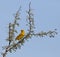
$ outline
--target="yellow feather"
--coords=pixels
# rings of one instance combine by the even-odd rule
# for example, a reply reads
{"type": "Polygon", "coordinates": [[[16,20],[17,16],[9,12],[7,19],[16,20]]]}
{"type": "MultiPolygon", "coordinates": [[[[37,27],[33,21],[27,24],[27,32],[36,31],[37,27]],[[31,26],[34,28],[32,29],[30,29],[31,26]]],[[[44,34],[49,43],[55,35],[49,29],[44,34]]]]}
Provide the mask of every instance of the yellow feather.
{"type": "Polygon", "coordinates": [[[21,33],[17,36],[15,40],[21,40],[25,35],[25,31],[23,30],[21,30],[21,33]]]}

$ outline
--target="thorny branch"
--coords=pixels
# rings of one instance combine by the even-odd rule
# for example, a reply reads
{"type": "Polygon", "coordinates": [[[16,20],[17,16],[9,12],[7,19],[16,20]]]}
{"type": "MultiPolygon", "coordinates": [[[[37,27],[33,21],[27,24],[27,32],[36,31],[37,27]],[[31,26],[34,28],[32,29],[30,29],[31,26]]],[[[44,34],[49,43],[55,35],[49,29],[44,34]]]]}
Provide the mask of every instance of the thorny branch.
{"type": "MultiPolygon", "coordinates": [[[[32,37],[33,36],[38,36],[42,37],[47,36],[52,37],[56,36],[54,35],[57,34],[56,29],[53,31],[44,32],[42,31],[39,33],[34,33],[34,20],[32,10],[30,6],[31,5],[31,1],[29,4],[29,10],[27,11],[28,15],[27,21],[28,19],[28,25],[29,27],[28,32],[25,36],[25,37],[21,39],[21,40],[16,43],[13,44],[13,43],[9,45],[5,48],[5,52],[1,55],[3,55],[3,57],[7,57],[6,56],[8,52],[16,51],[17,48],[21,48],[21,44],[22,45],[26,42],[24,41],[32,37]]],[[[19,13],[19,9],[16,14],[15,19],[13,26],[13,36],[15,33],[14,32],[15,28],[15,24],[17,24],[16,21],[17,17],[18,18],[17,14],[19,13]]],[[[9,33],[10,33],[10,32],[9,31],[9,33]]],[[[9,34],[9,36],[10,36],[10,35],[9,34]]],[[[9,40],[9,42],[10,42],[10,41],[9,40]]]]}

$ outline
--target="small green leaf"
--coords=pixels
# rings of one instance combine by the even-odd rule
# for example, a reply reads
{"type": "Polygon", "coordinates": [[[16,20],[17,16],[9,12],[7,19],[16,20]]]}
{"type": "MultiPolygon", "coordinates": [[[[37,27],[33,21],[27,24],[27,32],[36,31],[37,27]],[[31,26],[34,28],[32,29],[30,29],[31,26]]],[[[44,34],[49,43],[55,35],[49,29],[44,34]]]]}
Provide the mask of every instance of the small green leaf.
{"type": "Polygon", "coordinates": [[[14,30],[14,32],[18,33],[17,30],[14,30]]]}
{"type": "Polygon", "coordinates": [[[10,48],[9,52],[12,53],[12,50],[10,48]]]}
{"type": "Polygon", "coordinates": [[[20,24],[16,23],[17,26],[20,26],[18,25],[20,24]]]}

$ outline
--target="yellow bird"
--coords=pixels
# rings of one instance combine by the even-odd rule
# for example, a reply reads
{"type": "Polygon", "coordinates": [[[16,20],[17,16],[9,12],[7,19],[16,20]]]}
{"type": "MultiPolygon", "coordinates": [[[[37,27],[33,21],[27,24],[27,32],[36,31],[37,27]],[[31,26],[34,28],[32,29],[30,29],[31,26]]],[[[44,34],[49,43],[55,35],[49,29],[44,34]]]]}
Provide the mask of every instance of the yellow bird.
{"type": "Polygon", "coordinates": [[[21,30],[21,33],[17,36],[15,40],[21,40],[25,35],[25,31],[23,30],[21,30]]]}

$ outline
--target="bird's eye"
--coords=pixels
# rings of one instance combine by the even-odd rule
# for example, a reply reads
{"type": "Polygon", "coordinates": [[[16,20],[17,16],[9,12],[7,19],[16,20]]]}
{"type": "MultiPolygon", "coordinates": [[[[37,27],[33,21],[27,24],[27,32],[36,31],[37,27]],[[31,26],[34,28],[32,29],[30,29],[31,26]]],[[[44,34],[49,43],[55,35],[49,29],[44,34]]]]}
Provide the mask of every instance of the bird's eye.
{"type": "Polygon", "coordinates": [[[23,31],[22,29],[21,31],[23,31]]]}

